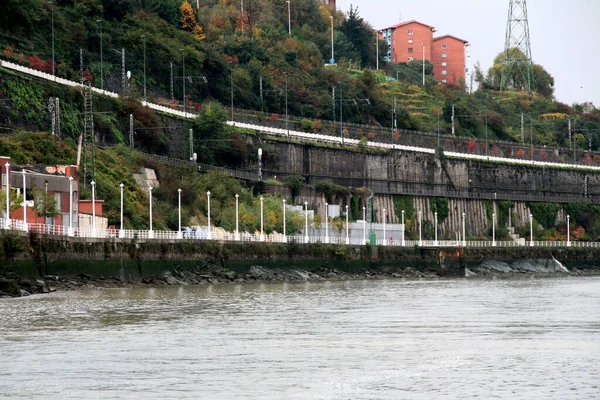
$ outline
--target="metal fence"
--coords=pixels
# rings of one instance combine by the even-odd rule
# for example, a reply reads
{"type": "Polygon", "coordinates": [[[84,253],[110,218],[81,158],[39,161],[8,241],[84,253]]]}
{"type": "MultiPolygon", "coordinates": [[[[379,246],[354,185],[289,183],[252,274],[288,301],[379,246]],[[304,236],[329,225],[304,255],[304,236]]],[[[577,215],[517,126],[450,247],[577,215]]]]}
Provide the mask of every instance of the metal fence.
{"type": "MultiPolygon", "coordinates": [[[[31,223],[27,224],[20,220],[0,218],[0,228],[7,232],[33,233],[72,238],[87,239],[91,241],[98,239],[106,240],[181,241],[255,242],[274,243],[323,244],[350,245],[356,246],[371,245],[370,239],[342,236],[321,236],[287,235],[275,232],[268,234],[253,234],[246,232],[226,232],[220,229],[209,230],[202,238],[190,236],[189,232],[181,231],[137,230],[99,229],[88,228],[84,229],[75,228],[71,229],[67,226],[31,223]]],[[[548,248],[600,248],[600,242],[570,241],[525,241],[520,243],[515,241],[455,240],[408,240],[377,238],[374,245],[398,248],[457,248],[461,247],[474,248],[502,248],[525,247],[548,248]]]]}
{"type": "Polygon", "coordinates": [[[144,153],[142,152],[142,156],[147,159],[160,162],[164,164],[173,166],[194,168],[201,172],[219,171],[239,179],[255,181],[259,180],[258,174],[250,173],[250,172],[221,167],[198,163],[191,161],[144,153]]]}

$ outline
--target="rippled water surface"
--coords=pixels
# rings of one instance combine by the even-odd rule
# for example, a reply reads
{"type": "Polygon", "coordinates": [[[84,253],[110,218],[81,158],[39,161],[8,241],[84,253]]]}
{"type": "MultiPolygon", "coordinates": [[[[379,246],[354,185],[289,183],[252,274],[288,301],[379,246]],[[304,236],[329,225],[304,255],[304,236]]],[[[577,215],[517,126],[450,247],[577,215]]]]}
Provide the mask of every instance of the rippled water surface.
{"type": "Polygon", "coordinates": [[[416,281],[393,280],[295,284],[227,285],[95,290],[0,300],[0,397],[22,399],[85,399],[96,398],[185,399],[402,399],[512,398],[600,399],[600,278],[562,278],[558,279],[416,281]]]}

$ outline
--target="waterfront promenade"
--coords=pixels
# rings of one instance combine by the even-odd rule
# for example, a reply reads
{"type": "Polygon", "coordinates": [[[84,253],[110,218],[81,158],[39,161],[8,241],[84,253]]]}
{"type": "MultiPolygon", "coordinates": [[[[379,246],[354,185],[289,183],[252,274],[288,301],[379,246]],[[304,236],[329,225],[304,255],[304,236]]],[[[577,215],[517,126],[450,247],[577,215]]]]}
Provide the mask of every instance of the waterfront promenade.
{"type": "Polygon", "coordinates": [[[580,241],[536,241],[529,238],[524,241],[488,240],[419,240],[385,239],[381,237],[376,238],[374,242],[369,239],[368,227],[365,227],[363,238],[346,237],[344,232],[340,235],[321,236],[287,235],[280,233],[263,234],[244,232],[228,232],[221,228],[204,229],[193,233],[189,230],[173,231],[169,230],[85,229],[74,228],[71,230],[67,227],[56,225],[34,224],[25,224],[19,220],[11,220],[7,223],[6,219],[0,218],[0,225],[4,234],[11,234],[26,235],[30,233],[48,235],[65,238],[71,238],[78,242],[95,242],[108,240],[115,241],[128,241],[135,240],[147,242],[207,241],[224,242],[249,242],[282,243],[313,244],[317,243],[356,246],[371,245],[401,248],[459,248],[463,247],[472,248],[524,248],[528,247],[545,248],[600,248],[600,242],[580,241]]]}

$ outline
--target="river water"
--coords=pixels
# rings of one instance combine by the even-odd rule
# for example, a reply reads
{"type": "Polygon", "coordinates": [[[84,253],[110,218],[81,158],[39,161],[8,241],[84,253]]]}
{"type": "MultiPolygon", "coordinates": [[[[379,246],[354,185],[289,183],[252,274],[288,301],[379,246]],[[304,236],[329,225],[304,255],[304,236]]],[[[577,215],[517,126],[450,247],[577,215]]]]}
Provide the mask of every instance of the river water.
{"type": "Polygon", "coordinates": [[[422,399],[505,398],[600,399],[600,277],[571,277],[547,279],[414,281],[393,280],[304,283],[300,284],[255,284],[92,290],[0,300],[0,398],[23,399],[328,399],[422,399]]]}

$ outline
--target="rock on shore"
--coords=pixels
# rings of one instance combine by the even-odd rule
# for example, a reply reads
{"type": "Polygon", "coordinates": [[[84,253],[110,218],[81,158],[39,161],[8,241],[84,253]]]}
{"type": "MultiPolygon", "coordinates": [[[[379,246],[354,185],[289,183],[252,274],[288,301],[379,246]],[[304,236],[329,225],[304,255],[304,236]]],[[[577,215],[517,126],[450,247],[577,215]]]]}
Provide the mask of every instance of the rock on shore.
{"type": "Polygon", "coordinates": [[[348,271],[321,266],[311,270],[302,269],[266,267],[259,265],[252,265],[246,272],[241,273],[222,267],[219,263],[209,260],[200,261],[198,266],[191,268],[174,268],[165,270],[159,274],[135,280],[124,280],[118,277],[106,276],[93,277],[84,273],[69,277],[47,276],[42,279],[25,279],[13,273],[0,273],[0,297],[16,297],[51,292],[57,290],[72,290],[90,288],[128,287],[150,285],[156,286],[170,285],[259,282],[294,282],[357,279],[407,278],[411,279],[450,277],[469,277],[508,276],[520,274],[541,275],[566,274],[599,273],[599,268],[584,271],[580,271],[574,268],[568,269],[558,259],[544,259],[522,260],[510,262],[489,260],[464,268],[443,268],[420,270],[410,267],[394,266],[348,271]]]}

